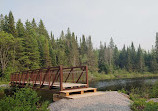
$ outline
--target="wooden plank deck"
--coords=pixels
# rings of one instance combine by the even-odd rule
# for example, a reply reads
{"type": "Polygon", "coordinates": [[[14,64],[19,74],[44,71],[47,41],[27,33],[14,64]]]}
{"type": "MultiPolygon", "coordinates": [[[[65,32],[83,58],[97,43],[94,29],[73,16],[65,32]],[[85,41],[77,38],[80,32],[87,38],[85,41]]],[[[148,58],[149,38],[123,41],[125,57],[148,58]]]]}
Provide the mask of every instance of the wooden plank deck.
{"type": "Polygon", "coordinates": [[[68,90],[60,91],[60,95],[65,96],[75,95],[77,93],[82,94],[91,92],[95,93],[97,90],[97,88],[81,88],[79,89],[74,89],[68,90]]]}
{"type": "MultiPolygon", "coordinates": [[[[82,87],[87,86],[87,84],[75,83],[63,83],[63,87],[64,89],[67,88],[78,87],[82,87]]],[[[53,85],[53,87],[55,87],[60,88],[60,83],[59,82],[55,82],[53,85]]],[[[43,85],[48,86],[49,86],[49,82],[44,82],[43,85]]],[[[29,82],[25,81],[25,84],[29,83],[33,84],[33,82],[31,81],[29,82]]],[[[41,83],[38,81],[37,80],[35,84],[39,85],[41,83]]],[[[20,82],[22,83],[24,82],[22,81],[20,82]]],[[[19,81],[16,82],[18,83],[19,83],[19,81]]],[[[13,81],[15,82],[17,81],[13,81]]]]}
{"type": "Polygon", "coordinates": [[[104,92],[99,92],[101,91],[93,93],[88,93],[77,95],[70,95],[65,97],[65,98],[70,99],[75,99],[87,97],[101,95],[106,93],[104,92]]]}

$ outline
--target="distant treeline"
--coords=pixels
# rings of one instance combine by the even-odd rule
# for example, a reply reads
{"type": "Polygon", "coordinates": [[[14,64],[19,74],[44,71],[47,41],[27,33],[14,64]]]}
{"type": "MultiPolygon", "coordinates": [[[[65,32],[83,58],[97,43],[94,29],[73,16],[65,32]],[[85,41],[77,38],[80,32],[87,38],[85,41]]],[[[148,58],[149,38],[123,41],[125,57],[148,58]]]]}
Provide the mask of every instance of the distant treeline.
{"type": "Polygon", "coordinates": [[[91,39],[91,36],[85,37],[84,35],[78,38],[73,31],[72,33],[68,27],[66,34],[62,30],[60,37],[55,39],[53,34],[47,31],[42,20],[37,24],[34,19],[31,21],[26,20],[25,24],[22,23],[20,18],[16,23],[14,19],[12,12],[9,12],[9,15],[2,15],[1,13],[0,20],[0,73],[2,77],[16,71],[21,71],[30,69],[34,69],[42,67],[48,67],[62,65],[67,66],[71,66],[88,65],[90,71],[95,71],[102,72],[107,74],[109,73],[113,73],[117,70],[125,70],[129,72],[150,72],[154,73],[158,72],[158,37],[156,37],[156,43],[155,47],[153,47],[151,51],[142,50],[140,44],[137,50],[132,42],[129,47],[124,46],[122,50],[118,50],[117,46],[114,43],[112,37],[109,44],[104,43],[100,43],[100,49],[94,49],[91,39]]]}

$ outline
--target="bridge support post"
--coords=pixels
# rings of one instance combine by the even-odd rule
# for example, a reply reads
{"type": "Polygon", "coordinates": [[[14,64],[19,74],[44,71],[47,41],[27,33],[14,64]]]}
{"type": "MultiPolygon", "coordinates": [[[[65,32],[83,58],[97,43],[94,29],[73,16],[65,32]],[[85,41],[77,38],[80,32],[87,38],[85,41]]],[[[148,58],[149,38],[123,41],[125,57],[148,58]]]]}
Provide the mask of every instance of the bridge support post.
{"type": "Polygon", "coordinates": [[[86,81],[87,87],[89,87],[88,78],[88,66],[86,66],[86,81]]]}
{"type": "Polygon", "coordinates": [[[60,91],[64,90],[63,89],[63,67],[64,66],[60,65],[60,91]]]}

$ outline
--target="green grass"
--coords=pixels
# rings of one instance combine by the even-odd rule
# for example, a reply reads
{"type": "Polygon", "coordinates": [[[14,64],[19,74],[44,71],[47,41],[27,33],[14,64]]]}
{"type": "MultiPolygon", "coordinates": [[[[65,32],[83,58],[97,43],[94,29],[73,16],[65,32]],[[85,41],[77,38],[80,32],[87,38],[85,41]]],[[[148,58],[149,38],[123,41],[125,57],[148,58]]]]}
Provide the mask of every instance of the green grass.
{"type": "Polygon", "coordinates": [[[9,84],[10,81],[4,79],[0,79],[0,85],[5,84],[9,84]]]}

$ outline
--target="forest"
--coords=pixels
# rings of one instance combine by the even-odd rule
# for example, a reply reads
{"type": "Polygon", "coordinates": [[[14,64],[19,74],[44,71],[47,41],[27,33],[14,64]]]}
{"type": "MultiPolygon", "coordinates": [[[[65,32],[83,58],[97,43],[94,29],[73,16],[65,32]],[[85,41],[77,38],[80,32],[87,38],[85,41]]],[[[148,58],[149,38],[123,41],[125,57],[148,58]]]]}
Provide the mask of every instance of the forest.
{"type": "Polygon", "coordinates": [[[100,48],[94,48],[92,43],[91,36],[82,35],[82,37],[77,37],[73,31],[72,33],[68,27],[67,32],[61,31],[60,37],[54,37],[53,32],[49,33],[46,28],[42,20],[40,20],[38,24],[33,17],[32,21],[27,20],[23,24],[20,18],[17,22],[14,19],[13,13],[10,11],[8,15],[0,15],[0,76],[5,78],[9,77],[9,74],[13,72],[39,68],[55,66],[61,65],[66,66],[74,66],[87,65],[90,72],[96,71],[100,73],[109,74],[114,74],[115,71],[122,70],[128,71],[130,73],[134,72],[135,73],[142,73],[146,72],[157,73],[158,71],[158,35],[156,36],[156,40],[155,44],[150,51],[143,50],[140,44],[138,48],[135,47],[133,42],[128,46],[124,46],[120,51],[112,38],[111,38],[109,43],[104,42],[104,43],[100,42],[100,48]]]}

